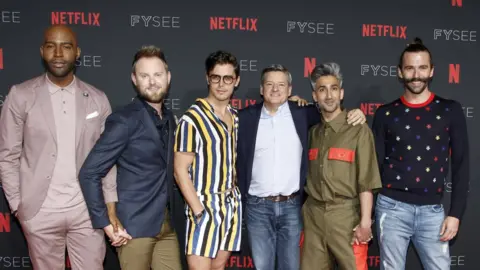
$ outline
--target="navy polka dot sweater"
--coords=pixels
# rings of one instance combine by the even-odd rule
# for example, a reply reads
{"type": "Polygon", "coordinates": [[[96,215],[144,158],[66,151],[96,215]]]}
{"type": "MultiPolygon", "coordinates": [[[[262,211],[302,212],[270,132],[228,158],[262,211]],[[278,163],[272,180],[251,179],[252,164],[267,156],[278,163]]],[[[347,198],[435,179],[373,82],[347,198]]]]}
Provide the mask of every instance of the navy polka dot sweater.
{"type": "Polygon", "coordinates": [[[424,104],[411,104],[402,97],[377,109],[374,117],[372,130],[375,136],[375,143],[382,180],[383,187],[381,193],[396,200],[417,205],[437,204],[441,203],[445,182],[449,168],[449,162],[451,162],[452,177],[452,194],[450,211],[448,215],[460,218],[465,208],[469,185],[469,149],[466,122],[461,105],[455,101],[442,98],[432,93],[430,97],[424,104]]]}

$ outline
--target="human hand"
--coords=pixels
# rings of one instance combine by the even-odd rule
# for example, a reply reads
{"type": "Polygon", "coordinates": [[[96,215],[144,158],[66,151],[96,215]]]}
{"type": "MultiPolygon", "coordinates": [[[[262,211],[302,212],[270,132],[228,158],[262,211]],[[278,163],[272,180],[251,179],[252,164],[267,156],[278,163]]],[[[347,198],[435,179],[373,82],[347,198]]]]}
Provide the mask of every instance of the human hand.
{"type": "Polygon", "coordinates": [[[459,226],[459,219],[451,216],[447,216],[449,217],[446,217],[442,225],[442,227],[440,233],[441,237],[440,240],[443,241],[449,241],[454,238],[457,234],[459,226]]]}
{"type": "Polygon", "coordinates": [[[352,124],[354,126],[358,124],[362,124],[366,122],[366,117],[364,113],[359,109],[352,109],[354,110],[350,110],[347,114],[347,122],[348,124],[352,124]]]}
{"type": "Polygon", "coordinates": [[[307,105],[308,105],[308,101],[299,97],[300,96],[295,95],[293,96],[291,96],[288,100],[293,102],[297,102],[297,105],[303,107],[307,105]]]}

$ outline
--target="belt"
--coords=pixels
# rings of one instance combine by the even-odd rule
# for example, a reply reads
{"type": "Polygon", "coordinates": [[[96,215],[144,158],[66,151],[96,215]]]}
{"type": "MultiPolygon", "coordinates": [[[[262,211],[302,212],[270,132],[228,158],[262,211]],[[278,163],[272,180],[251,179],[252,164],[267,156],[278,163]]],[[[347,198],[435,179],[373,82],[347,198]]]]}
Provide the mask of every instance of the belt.
{"type": "Polygon", "coordinates": [[[297,192],[291,194],[287,196],[281,195],[272,196],[264,197],[263,198],[271,201],[278,202],[286,201],[287,200],[295,197],[299,194],[298,190],[297,192]]]}

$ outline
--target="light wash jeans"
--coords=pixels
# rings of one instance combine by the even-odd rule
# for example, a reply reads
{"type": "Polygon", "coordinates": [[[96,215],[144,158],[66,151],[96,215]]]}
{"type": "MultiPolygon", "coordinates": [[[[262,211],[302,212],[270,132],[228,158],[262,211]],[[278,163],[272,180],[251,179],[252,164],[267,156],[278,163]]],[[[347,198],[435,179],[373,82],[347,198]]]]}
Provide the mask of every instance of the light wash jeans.
{"type": "Polygon", "coordinates": [[[440,240],[440,230],[445,217],[444,209],[441,204],[431,205],[415,205],[402,202],[395,200],[381,194],[379,194],[376,203],[376,208],[375,212],[376,218],[377,235],[380,249],[380,270],[401,270],[405,269],[407,251],[411,239],[418,253],[424,269],[427,270],[445,270],[450,269],[450,264],[449,243],[440,240]]]}

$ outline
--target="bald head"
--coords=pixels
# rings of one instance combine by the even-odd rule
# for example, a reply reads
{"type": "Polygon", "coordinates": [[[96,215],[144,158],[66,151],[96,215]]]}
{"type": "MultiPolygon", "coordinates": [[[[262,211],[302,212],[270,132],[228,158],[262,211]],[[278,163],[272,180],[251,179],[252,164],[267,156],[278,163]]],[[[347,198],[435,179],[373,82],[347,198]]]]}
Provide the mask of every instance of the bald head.
{"type": "Polygon", "coordinates": [[[76,35],[72,29],[64,25],[54,25],[47,28],[44,33],[44,38],[42,46],[40,48],[41,55],[50,78],[55,84],[57,81],[59,86],[72,80],[75,67],[75,60],[80,57],[80,47],[78,49],[76,35]]]}
{"type": "Polygon", "coordinates": [[[65,25],[53,25],[49,27],[44,31],[43,42],[44,44],[49,41],[51,41],[57,39],[61,37],[65,40],[69,40],[75,46],[77,46],[77,38],[75,32],[69,27],[65,25]]]}

